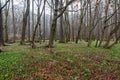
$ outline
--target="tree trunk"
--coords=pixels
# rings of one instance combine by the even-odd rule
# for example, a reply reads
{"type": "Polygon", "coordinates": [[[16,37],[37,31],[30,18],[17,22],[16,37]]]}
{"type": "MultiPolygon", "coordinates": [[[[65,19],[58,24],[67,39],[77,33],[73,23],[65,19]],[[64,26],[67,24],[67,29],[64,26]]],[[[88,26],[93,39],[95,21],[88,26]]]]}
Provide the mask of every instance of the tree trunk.
{"type": "MultiPolygon", "coordinates": [[[[2,10],[0,10],[0,46],[3,46],[4,45],[3,32],[3,21],[2,14],[2,10]]],[[[0,9],[1,7],[1,0],[0,1],[0,9]]]]}
{"type": "MultiPolygon", "coordinates": [[[[30,36],[31,32],[30,21],[31,17],[30,19],[30,13],[28,16],[28,42],[30,42],[30,36]]],[[[30,6],[29,9],[30,11],[30,6]]]]}
{"type": "Polygon", "coordinates": [[[56,19],[57,15],[58,11],[57,13],[58,5],[58,0],[55,0],[55,8],[56,10],[54,12],[54,16],[51,28],[50,33],[50,35],[48,47],[51,47],[49,48],[53,47],[54,40],[56,32],[57,21],[57,17],[56,19]]]}
{"type": "MultiPolygon", "coordinates": [[[[109,36],[104,46],[102,47],[107,48],[108,48],[109,44],[113,34],[114,34],[120,29],[119,25],[120,27],[120,23],[119,21],[118,25],[116,25],[114,29],[111,31],[109,36]]],[[[117,42],[119,38],[116,38],[117,42]]]]}
{"type": "Polygon", "coordinates": [[[32,29],[31,27],[32,31],[32,35],[34,31],[34,0],[32,0],[32,29]]]}
{"type": "MultiPolygon", "coordinates": [[[[72,12],[72,20],[71,24],[72,30],[71,29],[72,35],[72,40],[74,43],[74,12],[72,12]]],[[[71,9],[74,10],[73,5],[72,3],[71,5],[71,9]]]]}
{"type": "MultiPolygon", "coordinates": [[[[32,36],[32,48],[35,48],[35,39],[38,26],[40,27],[41,26],[40,21],[42,14],[45,6],[44,4],[41,14],[40,12],[40,8],[42,0],[40,1],[38,1],[38,7],[37,18],[37,22],[32,36]]],[[[46,0],[45,0],[45,4],[46,2],[46,0]]],[[[40,33],[41,35],[41,32],[40,33]]]]}
{"type": "Polygon", "coordinates": [[[55,0],[55,4],[54,15],[53,21],[51,27],[50,34],[49,43],[47,47],[53,47],[54,40],[56,32],[57,20],[58,18],[62,16],[64,12],[67,8],[74,0],[69,1],[66,5],[60,12],[61,13],[57,14],[58,10],[57,11],[58,7],[58,2],[60,1],[56,0],[55,0]]]}
{"type": "MultiPolygon", "coordinates": [[[[7,7],[6,5],[5,14],[5,42],[8,42],[8,16],[9,12],[10,2],[7,7]]],[[[7,1],[8,0],[6,0],[6,1],[7,1]]]]}
{"type": "MultiPolygon", "coordinates": [[[[64,37],[63,24],[63,16],[61,16],[60,19],[60,38],[59,42],[62,43],[64,43],[65,42],[64,37]]],[[[63,0],[61,0],[60,4],[60,8],[64,7],[63,6],[63,0]]]]}
{"type": "Polygon", "coordinates": [[[14,11],[14,4],[13,0],[11,0],[12,6],[12,14],[13,26],[13,33],[14,31],[13,36],[13,42],[15,42],[16,38],[16,28],[15,24],[14,11]]]}
{"type": "Polygon", "coordinates": [[[88,47],[92,46],[91,45],[91,39],[92,29],[91,31],[92,23],[92,16],[91,5],[91,1],[89,0],[89,10],[90,14],[89,12],[90,17],[89,28],[89,32],[88,36],[89,34],[88,39],[88,47]]]}
{"type": "Polygon", "coordinates": [[[106,30],[108,26],[107,25],[107,21],[106,21],[108,17],[108,11],[110,3],[109,5],[109,1],[111,0],[108,0],[108,2],[106,2],[105,13],[104,26],[102,29],[102,32],[99,44],[99,48],[101,46],[103,41],[104,41],[105,31],[106,30]]]}
{"type": "Polygon", "coordinates": [[[30,1],[31,0],[27,0],[27,6],[25,14],[23,14],[23,22],[22,31],[21,40],[20,44],[22,45],[25,44],[25,38],[26,28],[27,22],[27,18],[29,14],[30,1]]]}
{"type": "MultiPolygon", "coordinates": [[[[43,23],[43,33],[44,31],[43,36],[43,42],[45,42],[46,34],[46,16],[45,18],[46,14],[46,10],[45,9],[47,8],[44,7],[44,13],[43,17],[44,15],[43,20],[44,20],[43,23]]],[[[45,6],[46,5],[46,1],[44,0],[44,6],[45,6]]]]}
{"type": "Polygon", "coordinates": [[[65,38],[65,42],[69,42],[70,40],[70,34],[71,34],[70,30],[70,26],[69,19],[68,12],[65,12],[64,16],[65,14],[65,25],[66,23],[65,28],[65,36],[66,34],[65,38]]]}
{"type": "Polygon", "coordinates": [[[57,21],[56,20],[52,22],[51,30],[49,31],[51,31],[50,34],[49,43],[48,47],[52,48],[53,46],[55,36],[56,30],[56,23],[57,21]]]}

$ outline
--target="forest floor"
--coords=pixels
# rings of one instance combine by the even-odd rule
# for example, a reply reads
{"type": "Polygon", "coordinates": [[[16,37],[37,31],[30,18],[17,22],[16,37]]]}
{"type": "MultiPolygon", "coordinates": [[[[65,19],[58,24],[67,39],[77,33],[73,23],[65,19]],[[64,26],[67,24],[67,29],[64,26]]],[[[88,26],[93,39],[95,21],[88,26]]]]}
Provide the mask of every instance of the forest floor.
{"type": "Polygon", "coordinates": [[[40,47],[39,48],[35,49],[33,49],[29,46],[31,45],[25,45],[23,46],[18,43],[13,44],[9,44],[6,46],[1,48],[5,52],[0,53],[0,80],[120,80],[120,44],[117,45],[111,49],[110,50],[101,48],[90,47],[86,47],[86,43],[84,42],[82,42],[78,44],[73,43],[69,43],[63,44],[57,43],[55,44],[55,48],[49,49],[51,48],[44,48],[40,46],[46,45],[44,44],[38,44],[36,45],[40,47]]]}

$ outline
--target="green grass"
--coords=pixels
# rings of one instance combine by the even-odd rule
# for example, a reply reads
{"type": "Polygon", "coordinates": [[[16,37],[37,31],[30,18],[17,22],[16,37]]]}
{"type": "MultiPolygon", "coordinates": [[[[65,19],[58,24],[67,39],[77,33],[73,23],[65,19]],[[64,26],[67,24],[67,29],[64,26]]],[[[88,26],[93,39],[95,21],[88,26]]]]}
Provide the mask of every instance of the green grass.
{"type": "Polygon", "coordinates": [[[112,48],[110,53],[111,57],[114,57],[120,59],[120,44],[117,44],[116,46],[112,48]]]}
{"type": "Polygon", "coordinates": [[[26,76],[24,75],[29,75],[31,73],[28,73],[26,74],[26,70],[25,72],[27,66],[29,65],[29,58],[30,54],[37,53],[35,52],[39,50],[31,50],[29,47],[25,46],[21,46],[18,44],[14,44],[12,45],[8,45],[4,47],[3,48],[4,52],[0,53],[0,80],[8,79],[12,79],[11,78],[16,76],[17,74],[17,76],[21,75],[26,76]]]}
{"type": "MultiPolygon", "coordinates": [[[[105,80],[108,78],[115,79],[120,79],[119,75],[120,73],[119,65],[120,59],[120,44],[117,45],[111,49],[110,50],[101,48],[90,47],[86,47],[86,43],[85,42],[81,42],[78,44],[76,44],[71,42],[69,43],[63,44],[57,43],[55,44],[55,48],[50,49],[48,48],[43,48],[31,49],[30,45],[26,45],[22,46],[17,43],[6,46],[2,48],[4,52],[0,53],[0,80],[8,80],[12,79],[12,80],[16,79],[23,80],[29,79],[42,80],[46,79],[47,80],[54,80],[52,79],[58,80],[58,78],[62,80],[62,79],[67,80],[74,80],[78,79],[89,80],[97,80],[105,76],[104,79],[105,80]]],[[[46,43],[42,44],[37,44],[37,46],[42,46],[46,44],[46,43]]]]}

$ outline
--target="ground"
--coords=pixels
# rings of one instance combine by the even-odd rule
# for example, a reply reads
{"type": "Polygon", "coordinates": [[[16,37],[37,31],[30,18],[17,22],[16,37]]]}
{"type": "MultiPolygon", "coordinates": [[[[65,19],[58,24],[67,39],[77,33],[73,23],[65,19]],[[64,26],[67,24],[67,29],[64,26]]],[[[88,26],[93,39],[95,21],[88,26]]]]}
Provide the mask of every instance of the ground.
{"type": "Polygon", "coordinates": [[[85,42],[81,42],[78,44],[73,43],[71,42],[72,43],[67,43],[63,44],[57,43],[55,44],[55,48],[49,49],[51,48],[45,48],[41,46],[45,45],[47,44],[38,44],[36,45],[40,47],[39,48],[33,49],[28,45],[21,46],[19,43],[11,44],[7,44],[7,46],[1,48],[5,52],[0,53],[0,80],[120,80],[120,75],[119,77],[120,71],[120,44],[117,45],[111,49],[107,49],[91,47],[86,47],[87,44],[85,42]]]}

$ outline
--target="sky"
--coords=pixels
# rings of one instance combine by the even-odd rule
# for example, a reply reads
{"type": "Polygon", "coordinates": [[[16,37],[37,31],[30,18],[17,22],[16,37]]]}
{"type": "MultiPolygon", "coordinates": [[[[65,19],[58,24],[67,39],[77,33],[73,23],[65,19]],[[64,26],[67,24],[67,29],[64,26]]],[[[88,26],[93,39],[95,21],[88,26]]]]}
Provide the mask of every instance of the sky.
{"type": "MultiPolygon", "coordinates": [[[[12,0],[14,1],[14,5],[19,6],[17,7],[23,8],[24,6],[23,1],[25,0],[12,0]]],[[[46,4],[46,14],[50,14],[50,6],[49,8],[48,4],[46,4]]],[[[34,9],[36,15],[37,13],[37,7],[35,2],[35,6],[34,9]]],[[[32,13],[32,1],[33,0],[30,0],[31,2],[30,2],[31,4],[30,9],[32,13]]],[[[105,0],[101,0],[103,1],[104,4],[105,2],[105,0]]],[[[2,0],[4,2],[7,0],[2,0]]],[[[95,0],[92,2],[97,2],[95,0]]],[[[79,5],[78,5],[79,7],[78,8],[81,6],[79,5]]],[[[51,0],[47,0],[49,1],[50,1],[51,0]]],[[[76,3],[78,4],[80,3],[76,3]]],[[[78,10],[77,8],[76,10],[78,10]]],[[[44,1],[45,0],[43,0],[43,1],[44,1]]],[[[49,2],[49,3],[50,3],[51,2],[49,2]]],[[[43,4],[42,5],[43,7],[43,4]]],[[[75,9],[75,8],[74,7],[74,9],[75,9]]]]}
{"type": "MultiPolygon", "coordinates": [[[[20,6],[20,7],[23,7],[25,5],[23,3],[24,0],[13,0],[14,1],[14,5],[20,6]]],[[[47,11],[50,11],[50,8],[49,5],[46,3],[46,9],[47,11]]],[[[30,0],[31,2],[30,1],[31,5],[30,8],[32,10],[32,0],[30,0]]],[[[34,5],[35,6],[35,10],[37,10],[37,6],[36,5],[34,5]]],[[[6,2],[6,0],[2,0],[3,2],[6,2]]],[[[50,0],[47,0],[50,3],[50,0]]],[[[42,3],[44,0],[42,0],[42,3]]],[[[43,4],[42,5],[43,6],[43,4]]],[[[37,1],[37,0],[36,0],[37,1]]],[[[35,3],[36,4],[36,3],[35,3]]]]}
{"type": "MultiPolygon", "coordinates": [[[[17,7],[23,8],[24,7],[23,0],[12,0],[14,1],[14,5],[19,6],[17,7]]],[[[46,5],[46,10],[48,15],[50,13],[50,9],[48,5],[46,5]]],[[[34,11],[36,15],[37,13],[37,7],[35,2],[34,4],[34,11]]],[[[32,0],[30,0],[30,6],[31,4],[30,8],[30,11],[32,11],[32,0]]],[[[7,2],[5,1],[7,0],[2,0],[3,3],[7,2]]],[[[45,0],[43,0],[43,1],[44,1],[45,0]]],[[[43,7],[43,4],[42,5],[43,7]]]]}

